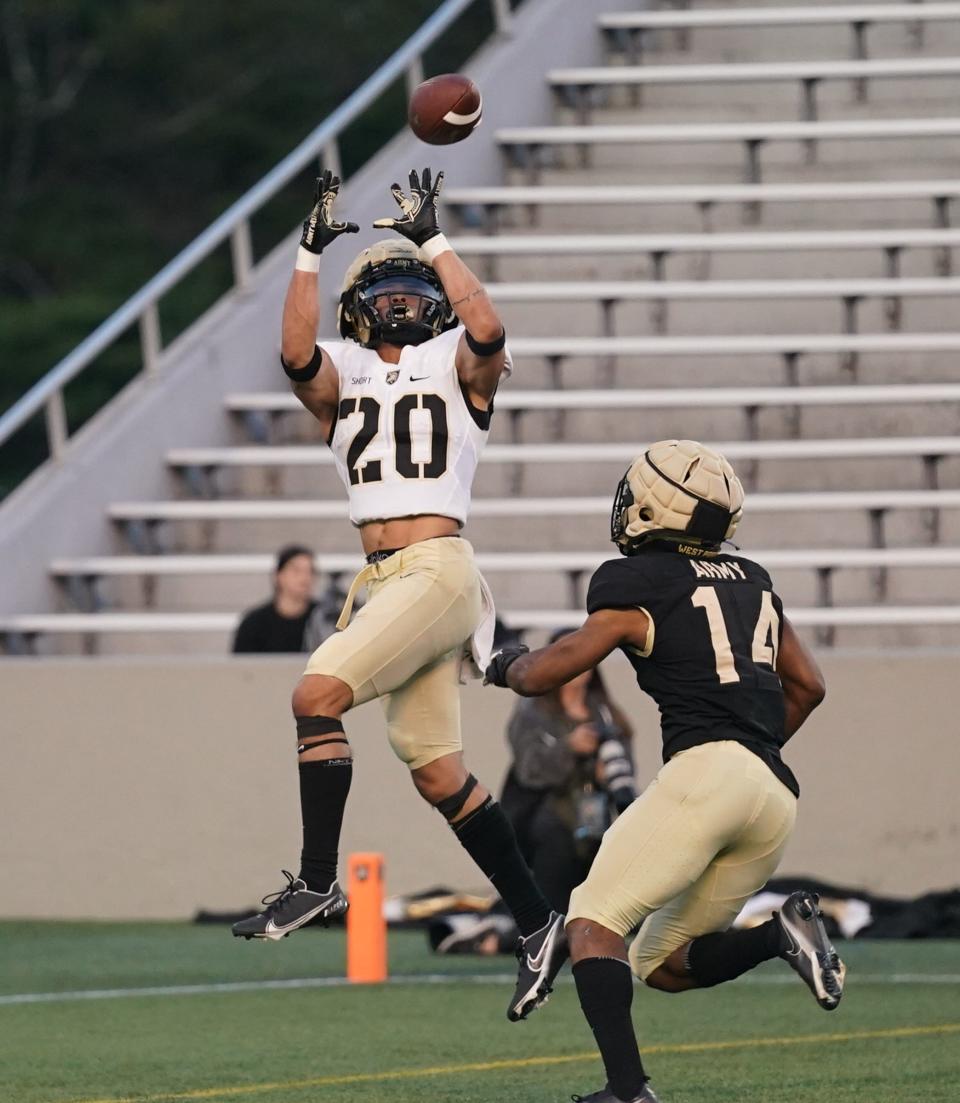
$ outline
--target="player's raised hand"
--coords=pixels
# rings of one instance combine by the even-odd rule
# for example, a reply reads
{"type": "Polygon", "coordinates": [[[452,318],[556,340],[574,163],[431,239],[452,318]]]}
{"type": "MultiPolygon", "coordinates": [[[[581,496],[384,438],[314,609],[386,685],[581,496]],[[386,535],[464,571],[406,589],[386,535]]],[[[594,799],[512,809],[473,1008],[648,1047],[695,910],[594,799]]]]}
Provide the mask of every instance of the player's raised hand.
{"type": "Polygon", "coordinates": [[[373,227],[394,230],[420,247],[441,233],[438,222],[437,200],[443,184],[444,173],[440,170],[433,181],[431,168],[427,167],[420,176],[414,169],[409,174],[410,195],[405,194],[398,183],[391,185],[391,191],[402,213],[400,218],[380,218],[373,223],[373,227]]]}
{"type": "Polygon", "coordinates": [[[300,245],[309,252],[318,255],[328,245],[343,233],[357,233],[360,227],[355,223],[336,220],[333,215],[333,206],[338,194],[341,182],[339,177],[333,175],[330,170],[324,170],[321,176],[317,178],[313,209],[303,224],[303,231],[300,245]]]}
{"type": "Polygon", "coordinates": [[[529,653],[529,648],[522,644],[511,644],[504,647],[494,655],[486,669],[483,681],[483,685],[492,684],[504,688],[510,688],[507,679],[508,670],[513,663],[523,655],[529,653]]]}

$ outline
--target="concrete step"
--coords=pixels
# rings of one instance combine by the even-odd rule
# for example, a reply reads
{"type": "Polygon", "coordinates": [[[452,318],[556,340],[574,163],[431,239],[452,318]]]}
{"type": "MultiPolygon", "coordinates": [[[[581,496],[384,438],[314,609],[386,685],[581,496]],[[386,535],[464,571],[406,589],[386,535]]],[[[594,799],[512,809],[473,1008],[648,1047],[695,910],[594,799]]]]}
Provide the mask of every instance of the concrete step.
{"type": "MultiPolygon", "coordinates": [[[[665,335],[795,333],[832,335],[844,332],[845,316],[841,298],[801,300],[666,300],[665,335]]],[[[498,308],[509,335],[531,337],[556,335],[561,326],[584,337],[604,335],[604,315],[598,302],[547,302],[502,303],[498,308]]],[[[930,298],[901,300],[901,328],[909,332],[936,332],[952,324],[952,313],[957,308],[958,296],[946,295],[930,298]]],[[[636,300],[619,302],[614,311],[614,333],[619,336],[656,336],[664,312],[657,303],[636,300]]],[[[857,307],[857,328],[864,332],[886,332],[888,324],[885,301],[877,298],[863,301],[857,307]]]]}
{"type": "MultiPolygon", "coordinates": [[[[38,655],[85,655],[124,656],[215,655],[228,653],[230,646],[230,633],[225,630],[185,634],[159,633],[108,633],[92,637],[73,634],[42,637],[35,643],[38,655]]],[[[821,647],[830,646],[839,650],[854,650],[955,649],[960,647],[960,627],[953,625],[907,625],[892,627],[844,627],[833,630],[829,636],[831,643],[825,645],[823,633],[807,627],[798,627],[798,635],[809,644],[821,647]]],[[[543,645],[548,634],[547,630],[531,630],[524,636],[528,644],[535,647],[543,645]]]]}
{"type": "MultiPolygon", "coordinates": [[[[780,279],[885,278],[890,275],[888,263],[881,249],[871,250],[858,249],[847,251],[802,251],[760,254],[740,253],[687,253],[665,257],[663,264],[663,278],[681,280],[718,279],[780,279]]],[[[491,256],[467,260],[483,279],[510,282],[554,280],[650,280],[658,277],[653,264],[647,255],[552,256],[547,258],[535,255],[524,256],[491,256]]],[[[943,274],[932,248],[912,248],[903,251],[899,263],[901,276],[932,277],[943,274]]],[[[950,270],[960,271],[957,249],[950,249],[950,270]]]]}
{"type": "MultiPolygon", "coordinates": [[[[756,27],[667,29],[645,32],[643,63],[654,65],[778,62],[814,59],[844,61],[853,58],[854,37],[849,25],[792,26],[756,27]]],[[[935,56],[943,56],[960,51],[960,27],[955,20],[939,21],[925,25],[921,31],[922,41],[918,47],[916,34],[905,24],[875,24],[868,29],[866,37],[867,56],[872,59],[935,56]]],[[[607,54],[610,65],[629,63],[624,53],[611,44],[607,54]]]]}
{"type": "MultiPolygon", "coordinates": [[[[168,522],[158,526],[157,537],[164,551],[184,553],[275,553],[279,543],[303,543],[319,552],[355,552],[360,540],[346,520],[316,521],[284,520],[280,537],[277,523],[262,521],[168,522]]],[[[580,550],[586,542],[603,541],[608,535],[607,519],[594,515],[583,517],[519,516],[504,518],[472,517],[464,533],[479,551],[529,551],[540,547],[558,551],[580,550]]],[[[872,546],[871,522],[865,510],[831,512],[825,517],[812,511],[788,515],[746,514],[737,536],[744,544],[771,548],[872,546]]],[[[894,510],[886,517],[885,528],[888,546],[926,546],[930,541],[929,519],[925,510],[894,510]]],[[[960,543],[960,510],[941,510],[940,515],[940,539],[944,544],[960,543]]],[[[132,549],[118,532],[114,549],[117,554],[128,554],[132,549]]]]}
{"type": "MultiPolygon", "coordinates": [[[[199,577],[177,576],[157,578],[147,588],[139,578],[102,578],[96,588],[104,610],[130,612],[156,610],[167,612],[238,612],[270,600],[270,578],[224,575],[199,577]]],[[[489,573],[488,578],[498,608],[582,609],[590,572],[584,572],[574,587],[566,571],[533,570],[489,573]]],[[[925,569],[893,568],[886,572],[886,600],[893,604],[920,605],[952,602],[960,589],[960,570],[952,568],[925,569]]],[[[877,571],[844,568],[833,573],[831,587],[835,605],[869,605],[877,602],[877,571]]],[[[816,574],[812,569],[780,569],[773,571],[774,585],[786,608],[816,606],[821,600],[816,574]]],[[[321,597],[332,580],[329,576],[320,575],[315,593],[321,597]]],[[[72,612],[77,609],[67,600],[60,601],[57,611],[72,612]]],[[[342,574],[337,580],[340,585],[349,584],[350,574],[342,574]]]]}
{"type": "MultiPolygon", "coordinates": [[[[921,457],[861,459],[735,461],[735,467],[748,489],[766,491],[805,490],[840,486],[853,489],[879,484],[894,490],[917,490],[926,488],[926,472],[921,457]]],[[[590,495],[612,493],[631,456],[621,461],[553,463],[481,464],[473,486],[477,497],[503,497],[518,493],[538,497],[568,493],[590,495]]],[[[332,467],[221,468],[215,481],[225,497],[338,498],[344,494],[341,482],[332,467]]],[[[647,418],[610,420],[611,428],[606,439],[635,442],[636,453],[658,433],[664,438],[691,433],[694,439],[717,440],[719,434],[698,431],[709,427],[700,418],[647,418]]],[[[948,457],[939,462],[940,486],[960,486],[960,457],[948,457]]],[[[889,428],[892,434],[895,426],[893,415],[889,428]]]]}

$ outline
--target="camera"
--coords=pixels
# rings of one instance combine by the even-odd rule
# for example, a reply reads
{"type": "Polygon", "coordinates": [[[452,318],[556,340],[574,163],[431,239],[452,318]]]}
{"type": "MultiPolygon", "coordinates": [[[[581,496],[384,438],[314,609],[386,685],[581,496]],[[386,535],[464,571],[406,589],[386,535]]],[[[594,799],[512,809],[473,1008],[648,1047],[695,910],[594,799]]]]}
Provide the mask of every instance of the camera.
{"type": "Polygon", "coordinates": [[[619,730],[608,707],[600,703],[592,722],[598,736],[597,760],[602,764],[602,781],[597,788],[591,782],[578,797],[575,837],[580,842],[597,844],[612,821],[613,813],[621,815],[637,796],[633,774],[633,764],[622,741],[618,736],[619,730]]]}
{"type": "Polygon", "coordinates": [[[618,815],[622,813],[637,796],[634,780],[633,765],[623,743],[618,737],[618,728],[614,721],[610,709],[604,704],[599,704],[594,724],[599,736],[598,758],[603,767],[603,785],[618,815]]]}

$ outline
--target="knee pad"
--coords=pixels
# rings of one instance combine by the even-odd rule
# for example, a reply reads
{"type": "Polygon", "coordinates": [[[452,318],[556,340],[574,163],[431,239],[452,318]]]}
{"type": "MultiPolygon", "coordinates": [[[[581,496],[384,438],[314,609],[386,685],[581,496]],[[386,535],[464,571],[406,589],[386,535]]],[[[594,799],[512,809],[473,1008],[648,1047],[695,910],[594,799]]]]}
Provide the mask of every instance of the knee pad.
{"type": "Polygon", "coordinates": [[[470,773],[463,786],[453,794],[436,802],[435,807],[448,821],[452,821],[460,812],[471,794],[478,784],[478,780],[470,773]]]}

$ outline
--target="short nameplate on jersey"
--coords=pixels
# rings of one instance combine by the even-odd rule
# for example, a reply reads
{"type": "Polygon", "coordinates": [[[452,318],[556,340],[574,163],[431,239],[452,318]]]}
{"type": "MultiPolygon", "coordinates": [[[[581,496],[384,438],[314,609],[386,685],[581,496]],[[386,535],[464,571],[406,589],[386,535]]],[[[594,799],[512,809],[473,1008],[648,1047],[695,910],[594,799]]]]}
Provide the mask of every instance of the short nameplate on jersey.
{"type": "Polygon", "coordinates": [[[681,543],[678,546],[678,552],[685,555],[697,557],[714,557],[722,553],[715,548],[706,548],[699,545],[692,545],[681,543]]]}

